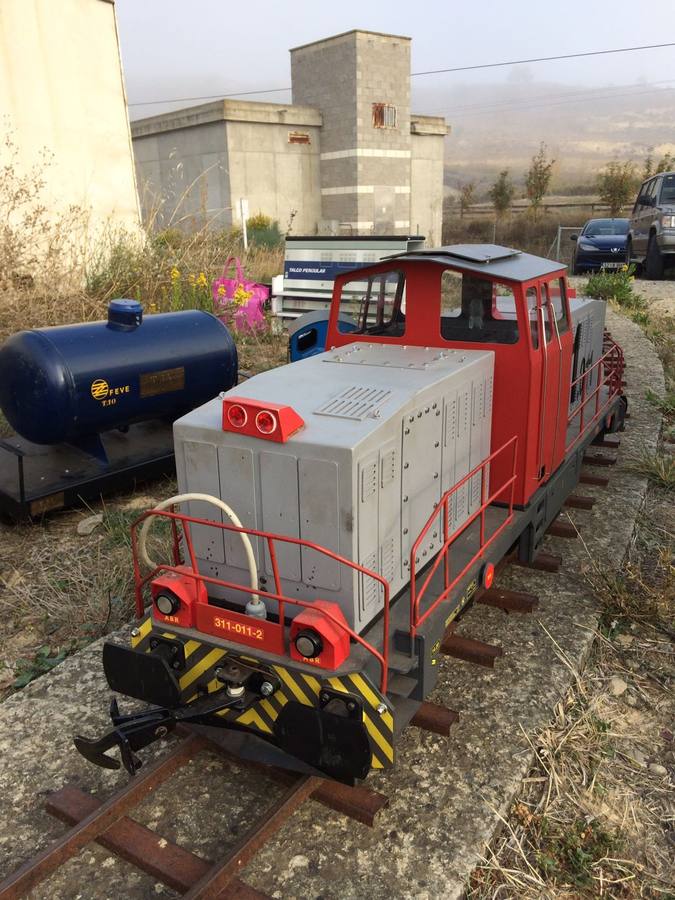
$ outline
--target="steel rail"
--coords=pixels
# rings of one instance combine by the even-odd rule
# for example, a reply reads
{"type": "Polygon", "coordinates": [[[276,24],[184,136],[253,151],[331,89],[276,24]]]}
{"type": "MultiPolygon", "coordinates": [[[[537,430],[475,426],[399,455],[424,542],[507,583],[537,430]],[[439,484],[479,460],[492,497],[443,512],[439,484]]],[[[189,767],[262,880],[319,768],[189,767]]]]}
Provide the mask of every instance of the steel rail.
{"type": "Polygon", "coordinates": [[[253,825],[243,837],[227,854],[224,860],[214,864],[211,868],[184,896],[190,900],[216,900],[265,842],[276,833],[297,808],[303,804],[322,783],[322,779],[315,776],[300,776],[273,805],[266,815],[264,820],[253,825]]]}
{"type": "Polygon", "coordinates": [[[194,734],[180,743],[172,753],[148,766],[145,770],[69,830],[60,838],[0,883],[0,900],[18,900],[80,851],[89,843],[97,838],[118,821],[148,793],[168,778],[172,773],[185,764],[207,745],[207,740],[194,734]]]}

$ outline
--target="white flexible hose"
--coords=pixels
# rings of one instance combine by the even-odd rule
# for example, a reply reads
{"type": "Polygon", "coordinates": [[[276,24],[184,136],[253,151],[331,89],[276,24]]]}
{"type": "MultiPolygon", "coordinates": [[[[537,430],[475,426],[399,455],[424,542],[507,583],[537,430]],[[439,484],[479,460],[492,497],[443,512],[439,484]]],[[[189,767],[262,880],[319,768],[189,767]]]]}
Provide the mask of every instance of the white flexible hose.
{"type": "MultiPolygon", "coordinates": [[[[241,522],[233,510],[219,498],[207,494],[197,493],[186,493],[174,496],[157,504],[152,510],[141,526],[138,542],[138,551],[143,562],[150,568],[155,568],[157,564],[149,557],[146,547],[147,543],[147,537],[153,518],[153,514],[161,511],[171,506],[186,502],[196,501],[205,502],[217,507],[229,518],[232,524],[239,528],[243,527],[241,522]]],[[[249,536],[243,532],[238,532],[241,538],[247,558],[250,577],[250,584],[253,591],[251,596],[254,603],[259,603],[260,599],[256,591],[258,587],[258,574],[256,562],[249,536]]]]}

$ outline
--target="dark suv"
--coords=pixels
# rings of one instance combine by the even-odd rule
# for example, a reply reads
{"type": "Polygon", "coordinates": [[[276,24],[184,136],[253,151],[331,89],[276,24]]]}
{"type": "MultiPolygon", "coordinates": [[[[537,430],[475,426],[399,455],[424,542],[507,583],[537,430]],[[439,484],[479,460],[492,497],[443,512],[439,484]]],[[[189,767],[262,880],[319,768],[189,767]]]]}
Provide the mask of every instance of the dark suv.
{"type": "Polygon", "coordinates": [[[631,216],[626,248],[626,259],[628,263],[635,263],[643,267],[645,275],[653,280],[663,278],[664,269],[675,264],[675,172],[665,172],[648,178],[641,186],[631,216]]]}

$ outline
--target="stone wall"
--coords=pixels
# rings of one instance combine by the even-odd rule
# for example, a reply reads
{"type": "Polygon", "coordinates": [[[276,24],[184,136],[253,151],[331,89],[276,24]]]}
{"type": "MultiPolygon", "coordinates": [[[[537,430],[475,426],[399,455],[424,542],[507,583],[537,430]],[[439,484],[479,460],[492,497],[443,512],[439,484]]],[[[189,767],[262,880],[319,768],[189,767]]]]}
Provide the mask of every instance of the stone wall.
{"type": "Polygon", "coordinates": [[[348,33],[293,49],[291,53],[293,101],[318,108],[323,116],[321,159],[321,188],[323,219],[326,227],[346,227],[362,233],[407,233],[410,221],[410,38],[353,31],[348,33]],[[376,127],[374,123],[374,104],[383,104],[394,109],[395,121],[391,127],[376,127]]]}

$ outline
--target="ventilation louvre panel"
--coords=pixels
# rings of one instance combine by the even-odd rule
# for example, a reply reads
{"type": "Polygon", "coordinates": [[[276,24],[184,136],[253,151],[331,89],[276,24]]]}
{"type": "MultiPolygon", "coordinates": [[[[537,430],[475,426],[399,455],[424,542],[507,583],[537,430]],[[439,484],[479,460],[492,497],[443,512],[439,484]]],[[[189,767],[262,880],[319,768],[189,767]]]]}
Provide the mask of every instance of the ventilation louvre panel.
{"type": "Polygon", "coordinates": [[[315,414],[362,421],[369,416],[373,415],[391,394],[390,390],[369,387],[361,385],[356,385],[347,388],[340,393],[323,404],[315,410],[315,414]]]}

